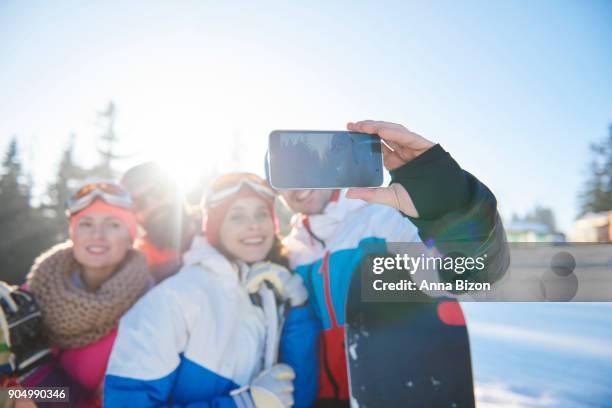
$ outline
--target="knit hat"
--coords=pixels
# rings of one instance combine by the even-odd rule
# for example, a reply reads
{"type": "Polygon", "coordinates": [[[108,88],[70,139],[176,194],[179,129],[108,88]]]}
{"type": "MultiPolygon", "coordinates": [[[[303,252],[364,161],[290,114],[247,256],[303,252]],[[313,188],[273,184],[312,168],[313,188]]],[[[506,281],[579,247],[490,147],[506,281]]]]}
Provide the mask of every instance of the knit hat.
{"type": "Polygon", "coordinates": [[[122,221],[127,228],[132,241],[136,238],[137,232],[137,222],[133,213],[133,212],[128,209],[112,205],[101,199],[96,199],[86,208],[78,212],[70,217],[70,236],[72,237],[76,228],[79,219],[93,213],[100,213],[112,215],[122,221]]]}
{"type": "Polygon", "coordinates": [[[204,215],[202,229],[209,243],[217,248],[219,241],[219,232],[228,210],[237,199],[247,197],[257,197],[263,199],[272,216],[276,233],[279,229],[279,224],[275,213],[274,204],[274,192],[265,181],[258,176],[252,173],[229,173],[218,178],[212,185],[208,193],[203,198],[202,203],[202,207],[204,215]]]}

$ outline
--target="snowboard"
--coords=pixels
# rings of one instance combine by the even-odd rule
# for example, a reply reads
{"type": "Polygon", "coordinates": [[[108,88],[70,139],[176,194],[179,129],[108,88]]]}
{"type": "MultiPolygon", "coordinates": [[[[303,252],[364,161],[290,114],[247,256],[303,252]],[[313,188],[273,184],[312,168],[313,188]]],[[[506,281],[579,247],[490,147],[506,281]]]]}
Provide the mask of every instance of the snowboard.
{"type": "Polygon", "coordinates": [[[474,392],[468,333],[459,303],[449,298],[432,298],[419,291],[410,292],[411,301],[395,302],[364,302],[361,297],[361,274],[357,271],[353,275],[349,289],[345,312],[345,345],[351,397],[351,408],[390,407],[434,407],[467,408],[475,406],[474,392]]]}

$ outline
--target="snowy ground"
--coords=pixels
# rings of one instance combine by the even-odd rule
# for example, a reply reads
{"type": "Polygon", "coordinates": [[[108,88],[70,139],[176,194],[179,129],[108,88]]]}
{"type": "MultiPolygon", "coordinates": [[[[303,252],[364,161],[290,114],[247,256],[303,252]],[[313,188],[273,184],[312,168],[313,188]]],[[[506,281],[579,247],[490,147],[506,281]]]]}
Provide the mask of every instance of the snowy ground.
{"type": "Polygon", "coordinates": [[[470,337],[478,407],[612,407],[612,303],[463,303],[470,337]]]}

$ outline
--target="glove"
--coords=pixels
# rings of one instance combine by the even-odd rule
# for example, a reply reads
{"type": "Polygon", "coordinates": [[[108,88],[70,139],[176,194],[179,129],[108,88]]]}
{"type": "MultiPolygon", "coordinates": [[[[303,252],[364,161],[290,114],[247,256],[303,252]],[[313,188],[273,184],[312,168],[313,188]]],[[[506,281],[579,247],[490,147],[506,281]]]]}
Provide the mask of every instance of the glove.
{"type": "Polygon", "coordinates": [[[260,373],[253,381],[250,388],[251,395],[257,408],[290,407],[294,404],[293,395],[293,381],[295,378],[294,370],[289,366],[285,364],[278,364],[260,373]]]}
{"type": "Polygon", "coordinates": [[[291,306],[299,306],[305,303],[308,298],[308,294],[302,279],[299,275],[292,273],[282,266],[271,262],[257,262],[251,268],[247,280],[246,287],[248,292],[252,294],[257,293],[262,282],[269,282],[283,300],[288,300],[291,306]]]}
{"type": "Polygon", "coordinates": [[[41,313],[32,295],[28,292],[0,281],[0,377],[4,376],[23,375],[40,365],[51,357],[51,351],[47,344],[42,333],[42,322],[41,313]]]}
{"type": "Polygon", "coordinates": [[[295,376],[294,370],[289,366],[285,364],[277,364],[268,369],[261,372],[252,382],[250,386],[238,389],[230,393],[239,407],[245,405],[247,406],[252,405],[244,402],[244,398],[249,399],[248,394],[256,408],[285,408],[290,407],[294,404],[293,395],[293,380],[295,376]]]}

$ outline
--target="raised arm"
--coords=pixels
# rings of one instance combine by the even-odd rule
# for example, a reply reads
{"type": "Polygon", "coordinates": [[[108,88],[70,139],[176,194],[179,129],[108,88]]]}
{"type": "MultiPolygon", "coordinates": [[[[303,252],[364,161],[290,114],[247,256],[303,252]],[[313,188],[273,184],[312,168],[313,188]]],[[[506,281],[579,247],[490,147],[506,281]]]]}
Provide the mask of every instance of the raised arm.
{"type": "MultiPolygon", "coordinates": [[[[432,142],[398,124],[375,121],[348,123],[348,130],[378,135],[388,146],[383,145],[383,155],[385,166],[391,173],[392,179],[390,186],[374,189],[357,188],[347,191],[347,197],[362,199],[369,202],[384,204],[398,209],[417,226],[419,235],[425,244],[436,248],[443,253],[448,253],[458,246],[468,256],[479,256],[487,253],[487,267],[481,271],[473,270],[463,274],[462,279],[493,282],[499,279],[508,267],[509,259],[504,229],[498,212],[495,196],[482,182],[459,166],[457,162],[439,145],[432,142]]],[[[448,275],[441,278],[451,280],[456,275],[448,275]]]]}

